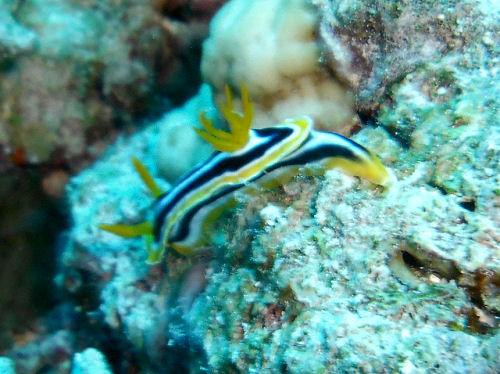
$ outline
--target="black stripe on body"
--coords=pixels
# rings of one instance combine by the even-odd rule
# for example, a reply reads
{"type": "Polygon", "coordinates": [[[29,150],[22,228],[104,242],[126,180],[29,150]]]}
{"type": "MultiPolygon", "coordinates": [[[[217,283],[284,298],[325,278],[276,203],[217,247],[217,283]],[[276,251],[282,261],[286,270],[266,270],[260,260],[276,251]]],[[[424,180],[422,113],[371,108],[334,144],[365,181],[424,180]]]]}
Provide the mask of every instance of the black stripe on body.
{"type": "MultiPolygon", "coordinates": [[[[218,193],[213,195],[209,198],[197,204],[188,211],[175,226],[174,232],[172,236],[168,238],[169,242],[175,243],[186,239],[189,234],[190,228],[190,224],[193,218],[200,210],[233,192],[245,186],[245,184],[241,183],[242,184],[232,185],[228,187],[218,193]]],[[[262,174],[253,179],[254,180],[259,178],[262,174]]]]}
{"type": "MultiPolygon", "coordinates": [[[[333,133],[327,133],[330,134],[339,137],[351,144],[353,147],[359,150],[363,153],[368,157],[370,158],[373,156],[372,155],[368,149],[356,142],[339,134],[333,133]]],[[[317,132],[321,133],[325,133],[327,132],[322,132],[318,131],[317,132]]]]}
{"type": "Polygon", "coordinates": [[[352,161],[360,161],[360,159],[350,150],[338,145],[326,145],[324,144],[304,151],[299,155],[294,156],[293,154],[285,160],[274,165],[267,169],[266,168],[266,173],[282,167],[301,165],[318,161],[327,158],[333,158],[338,157],[348,159],[352,161]]]}
{"type": "MultiPolygon", "coordinates": [[[[216,151],[211,154],[209,158],[202,163],[198,163],[194,168],[181,176],[176,184],[176,186],[188,179],[195,173],[205,165],[211,162],[217,156],[221,153],[220,151],[216,151]]],[[[173,189],[177,187],[174,186],[171,190],[168,191],[163,193],[159,196],[157,198],[153,204],[153,206],[157,206],[160,200],[162,200],[172,193],[173,189]]]]}
{"type": "MultiPolygon", "coordinates": [[[[280,168],[291,166],[303,165],[327,158],[340,157],[349,159],[353,161],[360,160],[352,151],[344,147],[337,145],[332,145],[322,144],[313,148],[301,151],[299,155],[293,156],[293,153],[283,161],[276,164],[266,169],[265,172],[261,173],[251,180],[253,182],[260,178],[264,175],[280,168]]],[[[175,243],[186,239],[189,234],[190,228],[190,224],[193,218],[201,209],[210,204],[247,185],[242,183],[229,186],[216,194],[194,206],[188,211],[176,225],[175,231],[172,236],[168,238],[169,242],[175,243]]]]}
{"type": "MultiPolygon", "coordinates": [[[[334,143],[339,141],[336,137],[340,137],[355,148],[362,151],[371,157],[371,154],[362,146],[349,139],[337,134],[315,131],[318,135],[311,134],[303,145],[283,160],[269,167],[247,182],[253,182],[259,179],[263,176],[277,169],[292,166],[298,166],[320,161],[326,158],[344,158],[356,162],[362,161],[362,159],[346,146],[334,143]],[[335,137],[328,144],[329,139],[321,140],[320,137],[325,135],[335,137]]],[[[167,239],[170,242],[175,243],[185,240],[189,234],[191,221],[200,210],[233,192],[245,186],[245,183],[241,183],[230,186],[202,201],[191,208],[181,219],[175,226],[173,235],[167,239]]]]}
{"type": "Polygon", "coordinates": [[[177,184],[177,186],[181,184],[191,177],[195,172],[202,171],[201,175],[186,185],[179,189],[175,187],[167,194],[157,199],[155,203],[156,208],[165,199],[171,199],[160,211],[156,212],[154,220],[154,238],[157,243],[160,239],[161,229],[165,221],[166,216],[173,210],[178,202],[188,194],[194,190],[198,189],[218,176],[226,172],[234,172],[251,162],[261,157],[268,149],[281,142],[292,134],[294,130],[288,127],[277,127],[275,128],[267,128],[254,130],[260,138],[268,138],[270,139],[257,146],[245,153],[237,156],[227,156],[218,161],[203,171],[220,152],[216,153],[206,162],[189,174],[177,184]]]}
{"type": "Polygon", "coordinates": [[[331,133],[314,131],[301,147],[281,161],[272,166],[265,171],[268,172],[282,167],[302,165],[309,163],[320,161],[326,158],[336,158],[336,157],[348,159],[352,161],[361,161],[361,159],[350,149],[342,145],[319,140],[315,137],[314,133],[319,133],[322,135],[329,135],[342,138],[341,139],[346,141],[355,148],[361,151],[371,157],[370,153],[367,149],[351,140],[340,135],[331,133]]]}

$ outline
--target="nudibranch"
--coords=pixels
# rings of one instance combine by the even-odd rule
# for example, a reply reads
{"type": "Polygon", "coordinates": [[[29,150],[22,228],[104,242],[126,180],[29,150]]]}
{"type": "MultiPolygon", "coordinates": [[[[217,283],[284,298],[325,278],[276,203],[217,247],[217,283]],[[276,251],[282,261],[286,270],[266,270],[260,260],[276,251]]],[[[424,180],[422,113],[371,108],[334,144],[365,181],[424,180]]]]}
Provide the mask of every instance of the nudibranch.
{"type": "Polygon", "coordinates": [[[271,127],[260,129],[250,129],[254,110],[246,89],[242,86],[242,113],[234,109],[230,90],[226,85],[227,104],[220,109],[229,126],[229,132],[215,128],[210,120],[202,113],[200,118],[203,128],[195,131],[217,149],[210,158],[182,178],[167,194],[160,190],[147,170],[138,160],[133,159],[134,166],[155,197],[153,222],[148,221],[135,225],[111,224],[101,224],[100,228],[124,237],[146,236],[148,245],[148,255],[147,262],[153,264],[160,262],[164,255],[166,248],[171,248],[184,255],[194,255],[206,240],[205,234],[210,224],[231,204],[234,191],[255,185],[266,186],[282,183],[285,175],[292,175],[304,170],[316,175],[337,166],[346,173],[364,178],[375,184],[386,186],[390,175],[375,154],[353,141],[337,134],[313,130],[313,120],[307,116],[290,119],[271,127]]]}

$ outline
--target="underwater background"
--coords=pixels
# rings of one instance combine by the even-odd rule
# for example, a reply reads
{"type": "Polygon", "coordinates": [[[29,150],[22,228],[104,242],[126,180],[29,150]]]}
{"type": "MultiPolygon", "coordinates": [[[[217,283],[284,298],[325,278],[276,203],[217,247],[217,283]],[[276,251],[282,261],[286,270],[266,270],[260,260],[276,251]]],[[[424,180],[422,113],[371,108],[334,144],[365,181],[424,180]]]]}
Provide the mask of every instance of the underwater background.
{"type": "MultiPolygon", "coordinates": [[[[64,373],[500,373],[500,2],[496,0],[54,0],[0,0],[0,374],[64,373]],[[170,248],[158,264],[147,264],[149,237],[124,238],[102,229],[101,224],[134,224],[154,220],[155,198],[131,160],[138,159],[150,172],[159,191],[174,191],[184,176],[215,152],[211,143],[198,135],[205,115],[217,128],[235,132],[226,119],[245,110],[245,89],[253,106],[252,128],[264,129],[304,115],[314,119],[314,129],[346,135],[378,156],[391,175],[388,183],[372,183],[350,166],[318,172],[316,163],[288,169],[290,178],[270,176],[264,185],[245,180],[244,187],[230,193],[232,203],[200,223],[187,212],[179,212],[180,229],[202,228],[204,246],[194,246],[188,256],[170,248]],[[227,97],[226,85],[232,93],[233,109],[227,97]]],[[[199,188],[200,200],[214,195],[207,189],[199,188]]]]}

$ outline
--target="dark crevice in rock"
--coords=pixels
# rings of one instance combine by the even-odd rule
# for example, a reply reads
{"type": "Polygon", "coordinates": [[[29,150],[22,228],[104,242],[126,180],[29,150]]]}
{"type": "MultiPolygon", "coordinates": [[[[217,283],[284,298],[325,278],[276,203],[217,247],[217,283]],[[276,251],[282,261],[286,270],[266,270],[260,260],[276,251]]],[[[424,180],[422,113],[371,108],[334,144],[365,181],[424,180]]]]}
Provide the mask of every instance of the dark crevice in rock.
{"type": "Polygon", "coordinates": [[[444,187],[437,184],[433,181],[432,180],[426,183],[433,188],[437,189],[442,195],[448,195],[448,193],[444,187]]]}
{"type": "Polygon", "coordinates": [[[473,199],[465,199],[459,202],[459,204],[460,206],[469,211],[474,212],[476,209],[476,201],[473,199]]]}
{"type": "Polygon", "coordinates": [[[446,281],[455,281],[458,287],[462,288],[465,292],[473,306],[466,313],[467,321],[467,327],[471,332],[484,334],[489,333],[494,329],[498,328],[498,318],[500,315],[500,310],[489,303],[497,298],[500,290],[500,275],[488,269],[480,268],[473,272],[467,272],[459,268],[457,264],[452,260],[446,259],[414,242],[410,240],[403,240],[397,253],[394,257],[393,261],[398,261],[403,264],[414,276],[428,283],[440,283],[440,279],[446,281]]]}

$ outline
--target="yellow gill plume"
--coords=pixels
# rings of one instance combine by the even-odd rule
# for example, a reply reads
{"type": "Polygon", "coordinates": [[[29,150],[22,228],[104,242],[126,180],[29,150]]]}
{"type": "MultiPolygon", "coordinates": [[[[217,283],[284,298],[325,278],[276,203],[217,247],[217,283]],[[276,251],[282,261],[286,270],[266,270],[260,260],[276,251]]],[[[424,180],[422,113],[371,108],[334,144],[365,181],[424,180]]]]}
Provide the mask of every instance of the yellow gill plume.
{"type": "Polygon", "coordinates": [[[195,129],[196,132],[219,151],[224,152],[234,152],[244,147],[247,143],[249,139],[249,133],[253,117],[253,105],[248,96],[248,90],[244,84],[241,89],[242,113],[234,110],[232,99],[232,95],[228,85],[225,85],[225,91],[227,104],[222,106],[221,110],[230,127],[230,131],[226,131],[214,128],[212,121],[205,116],[205,112],[202,112],[199,117],[204,129],[195,129]]]}

